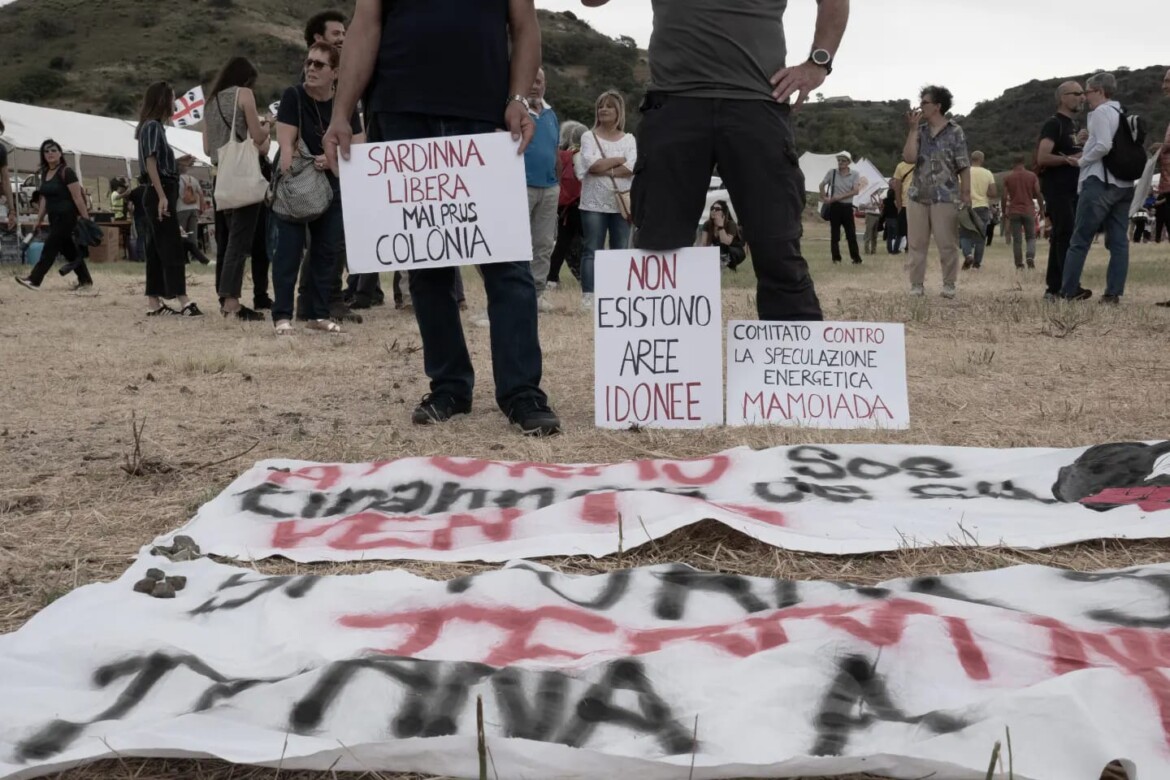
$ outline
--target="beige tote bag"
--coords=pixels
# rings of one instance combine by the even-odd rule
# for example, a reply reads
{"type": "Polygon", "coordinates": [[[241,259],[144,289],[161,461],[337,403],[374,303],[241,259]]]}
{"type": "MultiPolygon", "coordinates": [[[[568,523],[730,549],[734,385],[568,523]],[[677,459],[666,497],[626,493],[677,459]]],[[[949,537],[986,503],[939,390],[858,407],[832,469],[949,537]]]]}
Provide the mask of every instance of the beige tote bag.
{"type": "Polygon", "coordinates": [[[249,137],[242,141],[236,139],[235,123],[238,110],[238,90],[229,131],[229,141],[218,149],[218,166],[214,194],[216,211],[240,208],[261,203],[265,198],[269,185],[261,170],[258,150],[249,137]]]}

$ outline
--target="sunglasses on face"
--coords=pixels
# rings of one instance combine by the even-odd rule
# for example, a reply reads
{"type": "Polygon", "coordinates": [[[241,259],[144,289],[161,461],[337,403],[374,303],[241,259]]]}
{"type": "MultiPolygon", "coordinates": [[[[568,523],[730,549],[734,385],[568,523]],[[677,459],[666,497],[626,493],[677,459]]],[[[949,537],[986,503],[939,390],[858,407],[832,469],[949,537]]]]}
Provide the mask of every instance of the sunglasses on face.
{"type": "Polygon", "coordinates": [[[330,63],[323,61],[311,59],[307,59],[305,62],[305,70],[322,70],[330,67],[330,63]]]}

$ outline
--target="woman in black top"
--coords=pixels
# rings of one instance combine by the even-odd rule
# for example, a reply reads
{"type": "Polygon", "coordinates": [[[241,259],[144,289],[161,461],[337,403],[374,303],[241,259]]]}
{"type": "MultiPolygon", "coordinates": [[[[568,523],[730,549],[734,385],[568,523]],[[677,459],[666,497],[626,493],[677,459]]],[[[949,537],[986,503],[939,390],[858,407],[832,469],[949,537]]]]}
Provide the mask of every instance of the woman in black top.
{"type": "Polygon", "coordinates": [[[891,178],[888,183],[889,187],[883,200],[882,213],[886,245],[888,254],[895,255],[900,253],[901,236],[899,224],[899,212],[895,187],[901,186],[897,179],[891,178]]]}
{"type": "Polygon", "coordinates": [[[38,217],[33,232],[34,236],[44,223],[47,215],[49,222],[49,235],[45,241],[40,259],[27,277],[17,277],[16,282],[30,289],[37,291],[58,255],[64,256],[68,262],[62,269],[63,274],[74,270],[78,280],[75,289],[91,289],[93,281],[74,239],[78,217],[89,218],[83,191],[76,175],[64,162],[60,145],[50,138],[40,146],[40,179],[38,217]]]}
{"type": "Polygon", "coordinates": [[[721,265],[734,271],[746,258],[746,247],[741,233],[731,214],[727,201],[720,200],[711,205],[708,220],[704,223],[698,246],[717,246],[720,250],[721,265]]]}
{"type": "MultiPolygon", "coordinates": [[[[324,155],[323,137],[332,119],[334,90],[339,62],[339,51],[328,44],[318,43],[310,48],[305,62],[304,83],[286,89],[280,103],[277,116],[277,136],[280,148],[279,170],[282,175],[290,169],[300,141],[304,142],[317,170],[325,172],[333,191],[333,198],[326,212],[306,225],[287,221],[273,213],[277,228],[277,239],[272,269],[275,298],[272,314],[277,336],[293,333],[292,320],[295,288],[307,231],[309,238],[309,328],[330,333],[342,333],[340,326],[329,318],[329,300],[336,275],[336,264],[344,261],[344,231],[339,180],[330,171],[324,155]]],[[[365,141],[356,111],[350,119],[355,144],[365,141]]]]}
{"type": "Polygon", "coordinates": [[[147,316],[171,315],[202,316],[199,307],[186,296],[185,254],[176,213],[179,177],[175,156],[167,140],[164,125],[172,115],[174,99],[173,88],[167,82],[156,82],[147,89],[143,100],[136,134],[139,150],[140,178],[147,188],[143,196],[143,208],[147,228],[145,246],[147,316]],[[177,299],[180,307],[178,311],[163,303],[162,299],[177,299]]]}

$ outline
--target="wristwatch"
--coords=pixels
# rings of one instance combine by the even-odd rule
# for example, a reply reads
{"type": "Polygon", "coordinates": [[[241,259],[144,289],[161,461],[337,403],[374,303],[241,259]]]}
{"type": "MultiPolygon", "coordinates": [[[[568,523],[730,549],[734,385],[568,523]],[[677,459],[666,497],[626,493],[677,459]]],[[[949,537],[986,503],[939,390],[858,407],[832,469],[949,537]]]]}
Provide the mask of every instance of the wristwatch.
{"type": "Polygon", "coordinates": [[[527,98],[518,94],[514,94],[509,97],[506,103],[506,107],[513,102],[520,102],[526,110],[530,110],[530,104],[527,98]]]}
{"type": "Polygon", "coordinates": [[[833,57],[831,53],[824,49],[817,48],[812,50],[809,57],[809,61],[825,69],[827,75],[832,73],[832,67],[833,57]]]}

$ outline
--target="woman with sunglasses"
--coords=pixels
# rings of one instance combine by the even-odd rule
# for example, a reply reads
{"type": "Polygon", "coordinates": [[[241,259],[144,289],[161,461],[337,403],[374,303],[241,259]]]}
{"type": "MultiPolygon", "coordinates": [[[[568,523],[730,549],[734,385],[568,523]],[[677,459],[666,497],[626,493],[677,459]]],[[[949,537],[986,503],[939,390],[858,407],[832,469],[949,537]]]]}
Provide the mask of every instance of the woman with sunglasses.
{"type": "Polygon", "coordinates": [[[709,214],[709,218],[704,224],[699,239],[699,246],[704,247],[715,246],[719,248],[721,265],[733,271],[746,259],[746,246],[739,228],[731,214],[727,201],[719,200],[712,204],[709,214]]]}
{"type": "Polygon", "coordinates": [[[65,257],[67,264],[61,268],[62,275],[72,270],[77,276],[76,290],[92,289],[93,280],[74,239],[74,231],[79,217],[89,219],[89,214],[82,188],[74,171],[64,164],[61,146],[50,138],[40,146],[40,177],[38,217],[33,232],[35,236],[48,217],[49,223],[49,235],[45,241],[40,259],[27,277],[16,277],[16,282],[31,290],[38,290],[48,272],[59,255],[65,257]]]}
{"type": "MultiPolygon", "coordinates": [[[[270,137],[260,117],[253,88],[258,77],[258,69],[245,57],[232,57],[218,75],[207,98],[203,126],[204,150],[215,165],[219,165],[219,150],[232,140],[243,141],[250,138],[259,156],[264,157],[269,151],[270,137]]],[[[247,258],[252,253],[253,268],[258,261],[252,250],[262,203],[231,209],[220,209],[217,203],[215,214],[217,254],[216,285],[223,315],[243,321],[263,321],[264,315],[242,305],[240,301],[247,258]]]]}
{"type": "MultiPolygon", "coordinates": [[[[329,318],[329,303],[338,263],[343,262],[345,245],[339,180],[329,169],[324,152],[323,137],[332,120],[334,91],[340,54],[337,49],[327,43],[317,43],[310,48],[305,63],[303,83],[286,89],[280,102],[277,117],[277,137],[279,144],[279,174],[288,173],[301,140],[314,158],[314,167],[325,174],[333,191],[333,198],[326,212],[307,224],[289,222],[274,213],[277,239],[272,268],[275,297],[272,314],[277,335],[293,334],[294,293],[307,232],[309,243],[308,282],[310,315],[307,328],[334,334],[342,333],[340,326],[329,318]]],[[[349,119],[356,144],[366,140],[356,111],[349,119]]]]}
{"type": "Polygon", "coordinates": [[[140,178],[147,186],[142,198],[146,224],[145,257],[147,316],[179,315],[189,317],[202,316],[202,310],[186,296],[185,250],[183,246],[177,215],[179,173],[176,158],[166,136],[165,127],[173,112],[174,90],[167,82],[157,82],[149,86],[144,96],[135,137],[138,142],[140,178]],[[162,300],[177,299],[180,308],[176,311],[162,300]]]}

